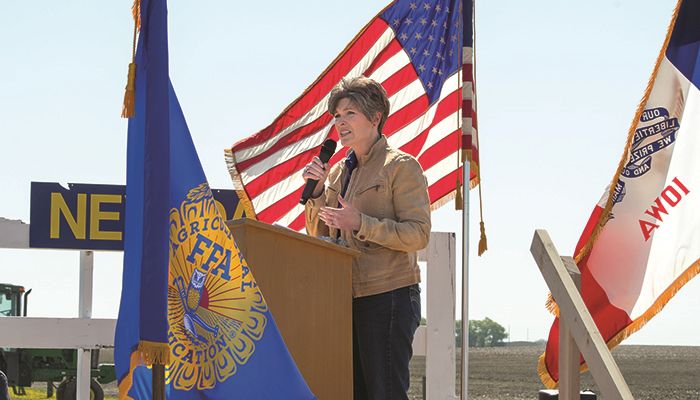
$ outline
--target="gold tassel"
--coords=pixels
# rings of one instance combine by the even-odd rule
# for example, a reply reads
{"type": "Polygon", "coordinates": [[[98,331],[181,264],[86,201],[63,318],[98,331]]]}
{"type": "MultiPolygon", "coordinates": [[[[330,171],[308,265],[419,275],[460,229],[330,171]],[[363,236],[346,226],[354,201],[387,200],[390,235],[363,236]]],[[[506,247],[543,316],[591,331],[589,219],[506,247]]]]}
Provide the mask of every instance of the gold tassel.
{"type": "Polygon", "coordinates": [[[456,185],[455,210],[463,210],[463,202],[462,187],[461,183],[459,179],[457,179],[456,185]]]}
{"type": "Polygon", "coordinates": [[[167,365],[169,362],[170,351],[168,343],[164,343],[141,340],[138,345],[138,349],[137,350],[140,355],[143,364],[148,365],[158,364],[167,365]]]}
{"type": "Polygon", "coordinates": [[[135,58],[136,50],[137,33],[140,29],[140,0],[134,0],[132,7],[132,15],[134,19],[134,24],[132,46],[132,60],[128,67],[128,71],[127,86],[126,84],[121,117],[124,118],[130,118],[134,116],[135,112],[135,90],[136,68],[135,58]]]}
{"type": "Polygon", "coordinates": [[[480,256],[488,249],[487,244],[487,239],[485,233],[485,228],[484,223],[482,220],[480,223],[480,240],[478,246],[478,256],[480,256]]]}
{"type": "Polygon", "coordinates": [[[130,118],[134,116],[135,112],[135,86],[136,68],[136,64],[133,62],[129,64],[127,84],[125,88],[125,91],[121,116],[123,118],[130,118]]]}

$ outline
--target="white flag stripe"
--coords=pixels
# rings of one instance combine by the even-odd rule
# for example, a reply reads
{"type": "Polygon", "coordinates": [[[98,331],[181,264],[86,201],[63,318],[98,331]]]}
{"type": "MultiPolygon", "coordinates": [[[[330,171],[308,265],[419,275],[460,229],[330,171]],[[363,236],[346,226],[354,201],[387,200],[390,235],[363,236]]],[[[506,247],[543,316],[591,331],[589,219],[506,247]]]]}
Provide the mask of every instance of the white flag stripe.
{"type": "Polygon", "coordinates": [[[280,199],[299,189],[304,184],[304,180],[302,177],[303,170],[296,170],[289,177],[272,186],[259,195],[251,200],[257,213],[260,213],[280,199]]]}
{"type": "Polygon", "coordinates": [[[383,82],[390,77],[410,63],[410,59],[403,49],[402,49],[393,56],[385,62],[368,77],[379,82],[383,82]]]}
{"type": "Polygon", "coordinates": [[[457,152],[453,152],[425,171],[425,175],[428,181],[428,185],[430,186],[447,175],[449,173],[457,169],[458,167],[456,160],[457,160],[457,152]]]}
{"type": "Polygon", "coordinates": [[[451,114],[435,125],[430,131],[422,150],[418,155],[419,156],[423,154],[428,149],[447,136],[459,129],[459,117],[461,113],[461,109],[459,109],[451,114]]]}
{"type": "MultiPolygon", "coordinates": [[[[305,207],[298,203],[295,207],[279,219],[278,218],[278,223],[284,226],[288,226],[297,218],[305,212],[305,207]]],[[[305,227],[302,226],[302,230],[305,231],[305,227]]]]}
{"type": "Polygon", "coordinates": [[[291,159],[304,152],[323,143],[327,136],[329,131],[333,125],[332,121],[315,133],[289,145],[272,154],[268,157],[252,165],[246,170],[241,172],[241,177],[244,183],[247,184],[262,175],[282,162],[291,159]]]}
{"type": "MultiPolygon", "coordinates": [[[[463,85],[462,89],[462,93],[463,99],[468,100],[474,99],[473,98],[473,86],[472,82],[464,82],[463,85]]],[[[474,109],[474,105],[472,102],[472,109],[474,109]]]]}
{"type": "MultiPolygon", "coordinates": [[[[235,153],[236,161],[239,163],[254,157],[269,149],[282,138],[299,128],[308,124],[314,121],[326,111],[327,102],[330,95],[330,90],[312,109],[299,119],[266,141],[258,145],[239,151],[235,153]]],[[[387,29],[363,57],[350,71],[346,76],[358,76],[370,66],[372,62],[377,56],[394,38],[394,31],[390,28],[387,29]]]]}
{"type": "Polygon", "coordinates": [[[462,58],[462,63],[465,64],[472,64],[473,56],[473,48],[471,47],[463,47],[462,58]]]}
{"type": "Polygon", "coordinates": [[[390,106],[390,115],[400,111],[403,108],[425,94],[422,84],[419,79],[416,79],[395,94],[389,98],[390,106]]]}

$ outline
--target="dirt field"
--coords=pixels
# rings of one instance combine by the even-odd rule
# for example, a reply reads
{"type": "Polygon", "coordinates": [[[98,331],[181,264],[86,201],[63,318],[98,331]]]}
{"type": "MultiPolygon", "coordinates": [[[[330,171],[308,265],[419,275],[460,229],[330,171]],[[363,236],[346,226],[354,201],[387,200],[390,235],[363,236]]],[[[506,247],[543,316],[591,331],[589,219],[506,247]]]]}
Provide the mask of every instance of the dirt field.
{"type": "MultiPolygon", "coordinates": [[[[700,347],[652,346],[620,346],[612,352],[636,400],[700,400],[700,347]]],[[[496,348],[471,349],[469,357],[469,398],[481,400],[537,400],[538,390],[543,389],[536,372],[536,362],[544,347],[540,345],[522,345],[496,348]]],[[[411,379],[410,400],[423,400],[423,377],[425,370],[425,358],[416,356],[411,364],[411,379]]],[[[582,375],[582,388],[598,391],[589,372],[582,375]]],[[[105,386],[105,393],[109,396],[117,396],[116,383],[105,386]]],[[[103,362],[111,362],[110,351],[100,355],[103,362]]],[[[599,393],[598,400],[606,400],[599,393]]],[[[44,385],[36,388],[45,390],[44,385]]]]}
{"type": "MultiPolygon", "coordinates": [[[[700,400],[700,347],[650,346],[620,346],[612,352],[636,400],[700,400]]],[[[529,399],[537,399],[538,391],[543,388],[537,375],[536,368],[537,359],[544,349],[543,345],[538,345],[479,349],[472,349],[469,354],[469,398],[482,400],[529,399]]],[[[425,366],[425,359],[417,356],[412,362],[412,384],[410,395],[411,400],[423,399],[422,377],[425,366]]],[[[582,377],[581,387],[598,392],[591,375],[587,372],[582,377]]],[[[606,400],[599,393],[597,399],[606,400]]]]}

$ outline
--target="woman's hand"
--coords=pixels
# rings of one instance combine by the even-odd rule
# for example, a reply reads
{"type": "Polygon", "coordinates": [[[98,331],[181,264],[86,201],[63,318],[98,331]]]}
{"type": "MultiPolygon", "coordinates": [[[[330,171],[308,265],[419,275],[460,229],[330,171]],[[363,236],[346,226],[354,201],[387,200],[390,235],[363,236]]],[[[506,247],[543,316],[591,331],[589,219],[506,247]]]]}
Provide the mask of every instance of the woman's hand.
{"type": "Polygon", "coordinates": [[[338,199],[342,207],[343,208],[323,207],[319,210],[319,216],[323,222],[330,227],[331,227],[343,230],[358,231],[361,226],[361,214],[357,209],[347,202],[339,195],[338,199]]]}
{"type": "Polygon", "coordinates": [[[330,167],[328,163],[323,164],[317,156],[312,159],[312,161],[304,167],[302,177],[306,180],[312,179],[313,180],[317,180],[318,182],[312,194],[312,197],[315,198],[319,197],[323,192],[324,186],[330,170],[330,167]]]}

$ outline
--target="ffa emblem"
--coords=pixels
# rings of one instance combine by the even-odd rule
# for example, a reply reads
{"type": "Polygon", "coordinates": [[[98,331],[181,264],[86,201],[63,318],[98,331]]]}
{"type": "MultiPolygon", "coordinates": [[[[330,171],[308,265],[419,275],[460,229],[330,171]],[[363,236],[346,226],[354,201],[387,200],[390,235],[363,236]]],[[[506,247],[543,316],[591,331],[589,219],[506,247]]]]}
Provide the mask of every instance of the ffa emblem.
{"type": "Polygon", "coordinates": [[[170,252],[168,304],[169,340],[171,362],[166,373],[166,382],[181,390],[198,390],[214,388],[216,384],[235,374],[239,365],[245,364],[255,350],[255,343],[261,339],[265,328],[267,306],[252,276],[218,210],[209,187],[204,183],[191,190],[178,209],[174,208],[170,210],[170,252]]]}

